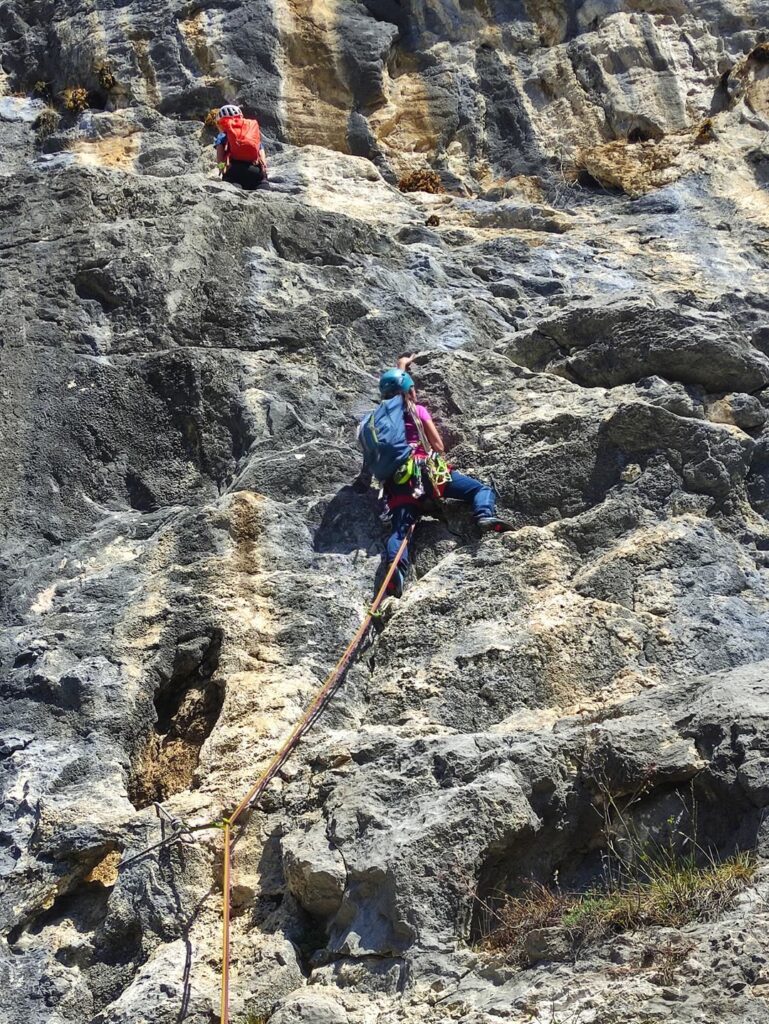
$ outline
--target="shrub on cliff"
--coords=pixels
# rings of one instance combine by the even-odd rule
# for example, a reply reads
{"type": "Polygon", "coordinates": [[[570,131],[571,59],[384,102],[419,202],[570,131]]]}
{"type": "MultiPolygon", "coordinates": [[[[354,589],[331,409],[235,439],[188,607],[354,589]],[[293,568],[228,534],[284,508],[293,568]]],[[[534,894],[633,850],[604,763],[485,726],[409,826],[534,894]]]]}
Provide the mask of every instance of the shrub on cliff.
{"type": "Polygon", "coordinates": [[[83,86],[67,87],[62,94],[62,99],[65,109],[73,113],[78,114],[86,110],[89,105],[88,91],[83,86]]]}
{"type": "Polygon", "coordinates": [[[34,126],[37,143],[41,144],[55,132],[60,124],[61,118],[57,111],[48,107],[37,116],[34,126]]]}
{"type": "Polygon", "coordinates": [[[398,183],[398,188],[403,192],[411,192],[420,191],[435,194],[441,194],[445,193],[445,189],[442,184],[439,174],[431,170],[418,170],[409,173],[401,177],[398,183]]]}
{"type": "Polygon", "coordinates": [[[100,63],[94,68],[94,73],[101,89],[108,93],[117,86],[117,80],[115,75],[110,66],[105,63],[100,63]]]}

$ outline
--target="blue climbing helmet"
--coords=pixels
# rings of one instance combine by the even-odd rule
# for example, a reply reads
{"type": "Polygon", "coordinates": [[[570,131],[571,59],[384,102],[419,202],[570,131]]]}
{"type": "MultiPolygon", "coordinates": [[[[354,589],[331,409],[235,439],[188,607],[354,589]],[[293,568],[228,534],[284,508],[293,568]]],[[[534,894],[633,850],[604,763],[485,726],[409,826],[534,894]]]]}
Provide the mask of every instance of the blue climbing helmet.
{"type": "Polygon", "coordinates": [[[379,390],[382,398],[389,398],[399,394],[406,394],[414,385],[414,381],[406,371],[398,368],[392,368],[384,371],[381,375],[379,381],[379,390]]]}

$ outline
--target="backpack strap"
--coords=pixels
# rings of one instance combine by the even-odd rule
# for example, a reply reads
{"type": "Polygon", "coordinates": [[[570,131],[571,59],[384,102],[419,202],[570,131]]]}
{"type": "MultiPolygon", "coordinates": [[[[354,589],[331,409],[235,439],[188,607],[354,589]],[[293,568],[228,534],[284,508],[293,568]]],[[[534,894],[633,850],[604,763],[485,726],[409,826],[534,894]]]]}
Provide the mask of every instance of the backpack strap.
{"type": "Polygon", "coordinates": [[[415,426],[422,445],[427,455],[424,465],[435,495],[442,496],[444,488],[451,478],[451,471],[443,455],[434,451],[427,438],[422,421],[416,412],[415,404],[407,400],[405,404],[407,412],[415,426]]]}
{"type": "Polygon", "coordinates": [[[429,454],[433,450],[427,438],[422,421],[416,412],[415,404],[409,400],[405,400],[405,409],[416,429],[422,445],[425,452],[429,454]]]}

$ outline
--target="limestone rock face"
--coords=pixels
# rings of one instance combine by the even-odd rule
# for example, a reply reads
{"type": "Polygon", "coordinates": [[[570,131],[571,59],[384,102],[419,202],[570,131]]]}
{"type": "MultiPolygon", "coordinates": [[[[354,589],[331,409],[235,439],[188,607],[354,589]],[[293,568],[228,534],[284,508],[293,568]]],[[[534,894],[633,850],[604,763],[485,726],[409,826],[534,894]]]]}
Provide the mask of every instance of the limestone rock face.
{"type": "Polygon", "coordinates": [[[349,641],[370,602],[384,537],[376,491],[360,486],[355,422],[375,401],[377,374],[404,350],[419,352],[412,374],[459,470],[492,482],[512,532],[482,537],[461,504],[419,524],[404,598],[390,604],[313,732],[253,809],[236,843],[232,899],[232,1021],[323,1024],[546,1022],[768,1022],[769,588],[769,56],[764,2],[278,0],[210,3],[7,0],[0,4],[0,318],[0,694],[0,1007],[8,1024],[210,1024],[220,1007],[221,822],[264,769],[349,641]],[[485,941],[505,897],[533,883],[581,892],[599,883],[616,836],[716,860],[753,850],[760,867],[742,893],[704,921],[621,934],[579,952],[552,923],[522,937],[527,963],[488,951],[485,941]],[[209,110],[227,99],[261,118],[272,190],[245,193],[215,177],[209,110]],[[436,192],[400,192],[396,182],[412,171],[437,174],[436,192]]]}

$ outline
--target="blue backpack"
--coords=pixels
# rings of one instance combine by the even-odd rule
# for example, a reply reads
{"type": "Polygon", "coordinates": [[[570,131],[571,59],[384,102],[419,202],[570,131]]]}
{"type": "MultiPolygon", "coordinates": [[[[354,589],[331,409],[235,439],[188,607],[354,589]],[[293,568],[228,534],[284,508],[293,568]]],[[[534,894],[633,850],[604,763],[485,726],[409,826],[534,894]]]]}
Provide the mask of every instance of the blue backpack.
{"type": "Polygon", "coordinates": [[[364,461],[367,468],[378,481],[385,482],[412,456],[412,449],[406,439],[403,396],[397,395],[379,403],[375,410],[362,419],[358,432],[358,439],[364,454],[364,461]]]}

